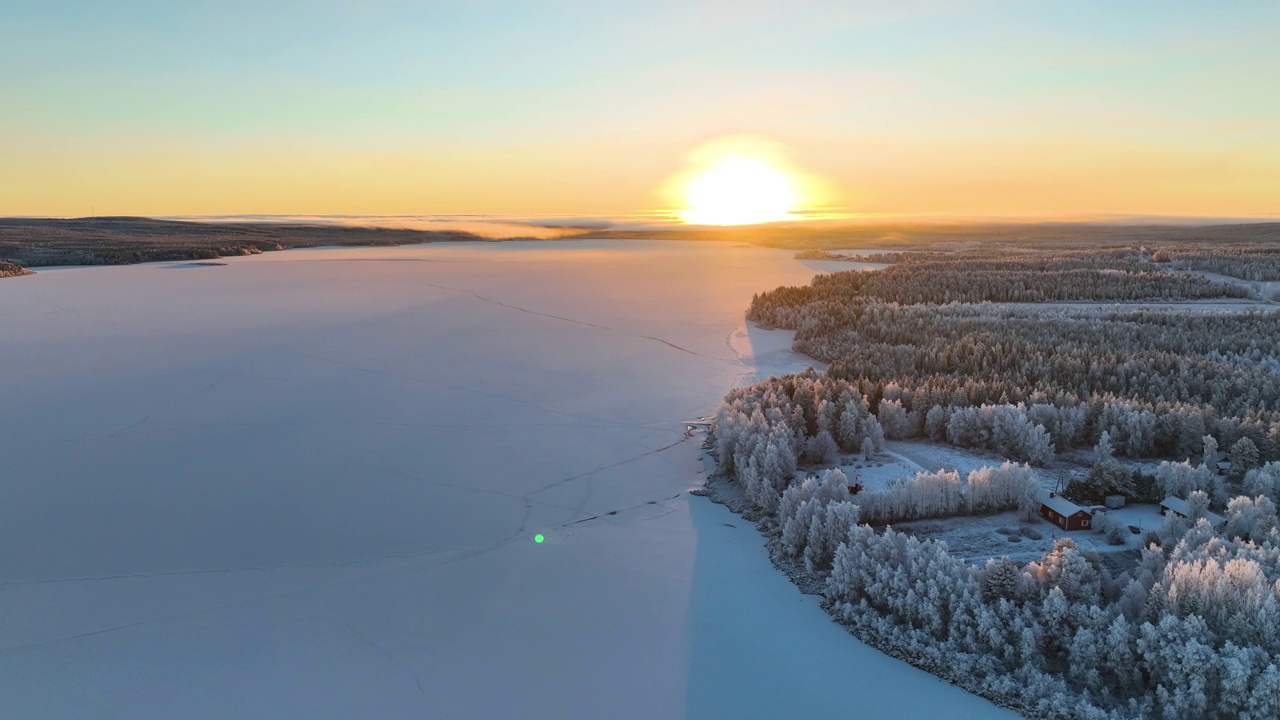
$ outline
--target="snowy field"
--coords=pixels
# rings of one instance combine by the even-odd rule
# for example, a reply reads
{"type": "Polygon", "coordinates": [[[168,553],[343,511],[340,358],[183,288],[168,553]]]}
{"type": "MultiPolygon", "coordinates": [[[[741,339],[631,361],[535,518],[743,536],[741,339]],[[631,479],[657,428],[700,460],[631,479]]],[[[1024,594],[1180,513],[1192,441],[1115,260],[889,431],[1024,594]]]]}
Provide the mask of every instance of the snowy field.
{"type": "MultiPolygon", "coordinates": [[[[987,466],[998,466],[1006,462],[1006,458],[991,452],[974,449],[961,448],[918,440],[893,440],[886,442],[886,455],[898,461],[898,465],[904,469],[905,476],[913,475],[920,470],[931,471],[943,470],[956,471],[965,477],[972,471],[987,466]]],[[[1031,472],[1044,488],[1053,490],[1058,480],[1058,470],[1050,468],[1031,467],[1031,472]]]]}
{"type": "Polygon", "coordinates": [[[686,494],[701,479],[697,436],[685,438],[685,422],[711,414],[730,385],[812,364],[789,350],[790,336],[743,326],[742,315],[754,292],[808,281],[815,271],[786,251],[703,243],[601,241],[298,250],[227,260],[225,265],[166,264],[58,269],[0,282],[0,660],[0,718],[584,718],[733,717],[992,718],[1012,715],[857,642],[769,565],[758,533],[727,510],[686,494]]]}

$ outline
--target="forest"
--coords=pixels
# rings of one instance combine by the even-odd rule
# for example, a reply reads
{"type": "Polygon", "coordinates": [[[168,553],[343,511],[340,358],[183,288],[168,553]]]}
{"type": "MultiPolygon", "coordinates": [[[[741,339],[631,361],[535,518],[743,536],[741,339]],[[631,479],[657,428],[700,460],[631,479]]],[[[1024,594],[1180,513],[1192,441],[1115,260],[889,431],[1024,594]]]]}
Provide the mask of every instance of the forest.
{"type": "MultiPolygon", "coordinates": [[[[775,554],[798,561],[809,582],[821,588],[829,612],[864,640],[979,693],[1040,718],[1273,718],[1280,712],[1280,542],[1276,510],[1280,462],[1249,469],[1243,484],[1254,496],[1240,496],[1227,503],[1225,533],[1219,534],[1206,520],[1211,496],[1198,486],[1199,466],[1165,462],[1158,473],[1159,491],[1186,493],[1191,517],[1171,517],[1148,541],[1135,571],[1113,575],[1096,555],[1063,538],[1040,560],[1019,567],[1005,558],[979,567],[950,556],[944,544],[893,531],[888,524],[917,518],[988,514],[1012,510],[1032,516],[1040,490],[1023,465],[1012,463],[975,470],[963,479],[955,472],[923,473],[884,492],[850,494],[848,479],[837,469],[797,481],[796,469],[823,463],[836,451],[876,452],[884,444],[883,426],[849,382],[810,373],[771,379],[732,392],[714,421],[714,448],[719,472],[740,488],[751,517],[760,519],[775,554]]],[[[992,425],[993,444],[1005,449],[1039,436],[1012,414],[992,425]]]]}
{"type": "Polygon", "coordinates": [[[203,260],[296,248],[336,245],[365,246],[392,246],[430,242],[483,240],[471,233],[259,222],[190,222],[133,217],[96,217],[74,219],[0,218],[0,277],[5,277],[4,266],[27,267],[62,265],[112,265],[162,261],[203,260]]]}
{"type": "Polygon", "coordinates": [[[784,288],[755,297],[747,317],[763,326],[796,329],[794,349],[830,364],[829,379],[851,382],[853,395],[866,397],[870,410],[879,416],[883,399],[892,402],[890,437],[928,437],[967,446],[986,445],[986,435],[946,432],[952,416],[973,407],[1018,405],[1052,435],[1056,450],[1095,445],[1105,431],[1120,454],[1136,457],[1199,457],[1204,435],[1213,435],[1224,449],[1248,436],[1267,460],[1280,456],[1280,314],[1266,311],[1212,310],[1189,312],[1173,308],[1061,307],[986,304],[904,305],[837,290],[829,292],[835,276],[873,275],[887,271],[852,272],[822,277],[806,288],[784,288]]]}
{"type": "Polygon", "coordinates": [[[1170,272],[1151,262],[1141,250],[1073,251],[1018,253],[994,246],[949,253],[928,252],[901,253],[876,259],[896,263],[880,271],[835,273],[817,277],[810,286],[770,292],[766,301],[789,306],[874,299],[904,304],[927,303],[931,304],[993,302],[1110,302],[1253,297],[1254,293],[1241,285],[1211,280],[1192,274],[1170,272]]]}
{"type": "MultiPolygon", "coordinates": [[[[901,253],[890,269],[821,275],[810,285],[756,295],[747,317],[763,326],[796,330],[794,349],[830,364],[828,371],[774,377],[730,392],[714,420],[711,445],[719,479],[741,494],[740,509],[767,534],[772,556],[801,586],[817,589],[833,617],[872,645],[1033,718],[1280,718],[1280,314],[1261,304],[1256,310],[1126,306],[1042,306],[1039,301],[1195,300],[1244,297],[1242,286],[1154,268],[1152,263],[1196,263],[1194,254],[1122,248],[1102,251],[901,253]],[[1142,537],[1141,557],[1122,573],[1067,537],[1034,562],[1019,564],[1002,557],[977,565],[951,555],[945,543],[893,530],[893,524],[917,519],[1011,513],[1034,519],[1042,491],[1027,465],[1048,465],[1072,449],[1084,449],[1094,464],[1065,493],[1085,503],[1118,493],[1142,503],[1172,495],[1187,499],[1188,518],[1173,515],[1142,537]],[[1011,461],[969,472],[922,472],[881,492],[863,491],[838,469],[823,470],[839,452],[875,454],[897,438],[918,438],[997,453],[1011,461]],[[1161,460],[1154,472],[1139,472],[1122,459],[1161,460]],[[1216,468],[1224,455],[1232,465],[1227,479],[1216,468]]],[[[1210,270],[1244,279],[1265,279],[1257,255],[1241,251],[1239,264],[1210,270]]],[[[1130,530],[1102,516],[1094,531],[1121,545],[1130,530]]]]}
{"type": "Polygon", "coordinates": [[[1273,244],[1247,244],[1216,248],[1207,248],[1196,245],[1178,245],[1160,248],[1152,254],[1152,261],[1160,263],[1167,263],[1175,267],[1211,272],[1251,281],[1280,281],[1280,248],[1273,244]]]}

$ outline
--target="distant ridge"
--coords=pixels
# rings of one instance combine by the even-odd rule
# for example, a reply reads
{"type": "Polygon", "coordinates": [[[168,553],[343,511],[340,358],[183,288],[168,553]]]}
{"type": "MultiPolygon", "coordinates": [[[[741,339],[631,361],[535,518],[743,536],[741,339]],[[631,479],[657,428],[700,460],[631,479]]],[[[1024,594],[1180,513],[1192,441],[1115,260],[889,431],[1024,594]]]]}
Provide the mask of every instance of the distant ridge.
{"type": "MultiPolygon", "coordinates": [[[[206,260],[287,249],[323,246],[391,246],[437,242],[490,241],[494,239],[469,231],[370,227],[319,222],[243,221],[196,221],[128,216],[99,216],[68,219],[0,217],[0,260],[24,267],[127,264],[158,261],[206,260]]],[[[880,223],[876,224],[786,223],[758,226],[721,228],[669,226],[646,229],[573,228],[563,239],[631,239],[731,241],[791,249],[916,248],[949,249],[983,243],[1032,243],[1047,247],[1094,246],[1133,246],[1155,244],[1280,243],[1280,222],[1237,222],[1213,225],[1163,224],[1113,224],[1045,221],[1033,222],[880,223]]],[[[529,223],[529,236],[521,236],[521,224],[511,222],[512,240],[538,238],[535,223],[529,223]]]]}
{"type": "Polygon", "coordinates": [[[287,249],[329,245],[352,246],[392,246],[431,242],[479,241],[486,239],[467,232],[410,230],[276,223],[207,223],[132,217],[88,217],[70,219],[0,218],[0,259],[25,267],[65,265],[106,265],[161,261],[202,260],[287,249]]]}

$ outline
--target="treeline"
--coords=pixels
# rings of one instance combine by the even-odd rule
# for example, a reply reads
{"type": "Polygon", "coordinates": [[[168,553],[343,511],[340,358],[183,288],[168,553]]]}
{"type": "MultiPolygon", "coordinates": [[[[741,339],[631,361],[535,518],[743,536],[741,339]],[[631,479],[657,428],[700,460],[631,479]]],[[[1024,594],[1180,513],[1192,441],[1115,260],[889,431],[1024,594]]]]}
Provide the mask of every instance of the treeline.
{"type": "MultiPolygon", "coordinates": [[[[1136,570],[1113,576],[1095,553],[1082,552],[1071,540],[1062,540],[1038,561],[1020,567],[1006,558],[977,567],[949,555],[946,545],[863,524],[1014,509],[1030,514],[1037,506],[1037,487],[1026,467],[1012,464],[971,472],[963,483],[957,473],[924,473],[883,493],[848,494],[848,479],[837,469],[794,481],[793,464],[784,462],[777,482],[761,483],[757,470],[767,458],[805,444],[796,429],[845,420],[850,428],[873,420],[863,404],[848,396],[844,412],[804,412],[848,393],[848,388],[809,374],[772,380],[736,391],[713,424],[720,471],[740,485],[781,555],[802,561],[805,570],[824,582],[826,609],[864,640],[981,694],[1043,718],[1273,718],[1280,712],[1280,536],[1274,501],[1266,495],[1235,498],[1227,507],[1227,536],[1219,536],[1206,520],[1209,496],[1198,489],[1188,494],[1189,519],[1169,518],[1146,549],[1136,570]]],[[[1170,462],[1159,472],[1162,489],[1182,488],[1200,470],[1170,462]]],[[[1280,463],[1253,470],[1246,483],[1272,494],[1280,483],[1280,463]]]]}
{"type": "Polygon", "coordinates": [[[800,463],[825,463],[840,451],[873,454],[883,451],[885,436],[879,420],[871,413],[865,399],[855,393],[848,383],[831,381],[811,372],[802,374],[773,378],[729,392],[715,419],[716,452],[722,471],[732,473],[741,482],[748,497],[755,505],[772,510],[791,481],[800,463]]]}
{"type": "Polygon", "coordinates": [[[1017,509],[1029,516],[1038,510],[1041,489],[1027,466],[1007,462],[1001,466],[979,468],[968,473],[963,482],[958,471],[920,472],[910,479],[896,484],[888,491],[859,493],[853,500],[859,505],[861,520],[881,525],[920,519],[972,515],[989,515],[1017,509]]]}
{"type": "Polygon", "coordinates": [[[331,245],[358,246],[391,246],[430,242],[478,240],[482,238],[466,232],[370,228],[280,223],[188,222],[132,217],[103,217],[74,219],[0,218],[0,258],[25,267],[60,265],[109,265],[159,261],[202,260],[295,248],[331,245]]]}
{"type": "Polygon", "coordinates": [[[1215,247],[1210,249],[1200,246],[1176,246],[1159,248],[1152,253],[1153,262],[1167,262],[1183,268],[1212,272],[1251,281],[1271,281],[1280,280],[1280,248],[1274,244],[1215,247]]]}
{"type": "Polygon", "coordinates": [[[1146,300],[1190,300],[1216,298],[1250,298],[1253,293],[1237,284],[1216,282],[1195,275],[1170,273],[1155,267],[1137,250],[1042,253],[984,250],[949,253],[899,253],[893,266],[879,270],[842,272],[819,276],[808,286],[771,293],[780,304],[845,303],[855,299],[874,299],[903,304],[944,303],[1080,301],[1122,302],[1146,300]]]}
{"type": "Polygon", "coordinates": [[[886,397],[905,408],[905,420],[885,425],[890,437],[926,436],[967,446],[983,446],[982,439],[958,441],[947,430],[949,419],[960,408],[1023,403],[1030,421],[1046,428],[1056,449],[1093,445],[1108,431],[1117,452],[1127,456],[1198,457],[1207,433],[1225,448],[1248,436],[1265,459],[1280,459],[1280,376],[1272,371],[1280,354],[1280,312],[1184,312],[1156,309],[1116,311],[1006,307],[979,305],[906,306],[856,298],[839,301],[807,301],[792,287],[757,296],[747,316],[764,326],[796,329],[795,350],[830,363],[829,378],[851,383],[853,396],[865,396],[869,408],[877,414],[886,397]]]}

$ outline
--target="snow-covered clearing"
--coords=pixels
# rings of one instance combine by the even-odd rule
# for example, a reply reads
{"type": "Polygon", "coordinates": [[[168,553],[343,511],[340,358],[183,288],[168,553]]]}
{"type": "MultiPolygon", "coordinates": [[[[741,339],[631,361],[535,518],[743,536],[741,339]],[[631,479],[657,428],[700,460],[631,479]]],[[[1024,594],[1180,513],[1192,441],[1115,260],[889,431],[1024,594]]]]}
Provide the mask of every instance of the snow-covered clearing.
{"type": "MultiPolygon", "coordinates": [[[[886,454],[899,460],[898,464],[908,471],[906,477],[922,469],[928,471],[946,470],[959,472],[963,476],[984,466],[998,466],[1006,462],[1006,458],[993,453],[917,440],[895,440],[886,442],[886,454]]],[[[1053,489],[1058,481],[1058,469],[1031,467],[1034,477],[1047,489],[1053,489]]]]}
{"type": "Polygon", "coordinates": [[[1256,311],[1271,311],[1275,309],[1275,303],[1231,298],[1217,299],[1172,301],[1138,301],[1122,303],[1083,301],[1058,301],[1027,303],[990,303],[990,307],[1020,310],[1068,310],[1074,312],[1096,312],[1105,314],[1138,310],[1175,310],[1183,312],[1219,313],[1256,311]]]}
{"type": "Polygon", "coordinates": [[[685,422],[712,413],[730,385],[812,364],[789,350],[790,335],[743,327],[742,314],[754,292],[808,281],[814,272],[785,251],[704,243],[600,241],[298,250],[227,260],[223,267],[182,263],[50,270],[0,284],[0,514],[0,718],[805,717],[987,718],[1013,715],[858,643],[770,566],[756,530],[711,502],[685,494],[701,478],[697,435],[685,438],[685,422]]]}
{"type": "Polygon", "coordinates": [[[1171,270],[1192,275],[1197,275],[1213,281],[1239,285],[1255,292],[1265,300],[1273,302],[1280,301],[1280,281],[1253,281],[1209,271],[1179,268],[1171,270]]]}

